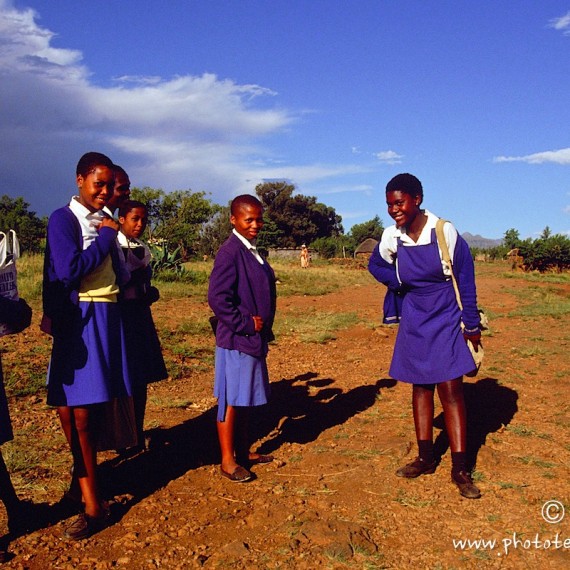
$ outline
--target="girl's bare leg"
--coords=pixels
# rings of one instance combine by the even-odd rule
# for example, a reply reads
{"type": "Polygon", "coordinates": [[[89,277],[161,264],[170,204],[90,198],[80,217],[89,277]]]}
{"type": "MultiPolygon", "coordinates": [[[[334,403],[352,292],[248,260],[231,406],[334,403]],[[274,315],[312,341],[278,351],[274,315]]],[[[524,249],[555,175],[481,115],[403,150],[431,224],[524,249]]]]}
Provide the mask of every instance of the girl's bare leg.
{"type": "Polygon", "coordinates": [[[219,441],[221,452],[221,469],[227,473],[233,473],[238,466],[235,455],[235,441],[236,419],[237,414],[236,409],[232,406],[228,405],[227,407],[224,421],[217,421],[217,428],[219,441]]]}
{"type": "Polygon", "coordinates": [[[96,478],[96,451],[94,435],[91,428],[90,407],[62,407],[58,410],[63,429],[70,445],[74,461],[74,476],[78,480],[85,505],[85,513],[94,518],[101,517],[104,513],[98,493],[96,478]]]}
{"type": "Polygon", "coordinates": [[[457,452],[466,452],[466,411],[463,388],[462,377],[451,381],[441,383],[437,385],[438,394],[443,408],[446,429],[450,444],[450,449],[452,453],[457,452]]]}
{"type": "Polygon", "coordinates": [[[412,400],[413,414],[417,441],[433,441],[433,435],[434,399],[434,385],[413,385],[412,400]]]}

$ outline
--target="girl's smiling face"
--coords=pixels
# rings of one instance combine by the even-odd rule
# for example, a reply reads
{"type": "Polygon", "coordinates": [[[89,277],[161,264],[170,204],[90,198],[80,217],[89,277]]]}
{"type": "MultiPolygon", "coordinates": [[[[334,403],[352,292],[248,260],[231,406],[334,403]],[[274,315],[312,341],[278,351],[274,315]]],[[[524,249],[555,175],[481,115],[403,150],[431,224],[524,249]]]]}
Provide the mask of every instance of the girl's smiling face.
{"type": "Polygon", "coordinates": [[[89,210],[93,212],[100,210],[106,205],[109,199],[113,195],[114,189],[114,174],[112,170],[105,166],[97,166],[84,177],[81,175],[77,175],[77,184],[79,191],[79,202],[89,210]]]}
{"type": "Polygon", "coordinates": [[[238,233],[250,241],[254,240],[263,227],[263,210],[259,206],[245,203],[242,203],[239,207],[235,215],[230,216],[230,221],[238,233]]]}
{"type": "Polygon", "coordinates": [[[125,216],[119,216],[119,222],[121,225],[121,232],[128,238],[135,239],[139,239],[144,232],[148,221],[148,217],[146,209],[141,207],[135,207],[128,212],[125,216]]]}
{"type": "Polygon", "coordinates": [[[409,227],[419,213],[421,213],[420,207],[421,197],[419,196],[414,197],[406,192],[400,191],[390,191],[386,193],[386,202],[388,206],[388,213],[395,220],[397,227],[409,227]]]}

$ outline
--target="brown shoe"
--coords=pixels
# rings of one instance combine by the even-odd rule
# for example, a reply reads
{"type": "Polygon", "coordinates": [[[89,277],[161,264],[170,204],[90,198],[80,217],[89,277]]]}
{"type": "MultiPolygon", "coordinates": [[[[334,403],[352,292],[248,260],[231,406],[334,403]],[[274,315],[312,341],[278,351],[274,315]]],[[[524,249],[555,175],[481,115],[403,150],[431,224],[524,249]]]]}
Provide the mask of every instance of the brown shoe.
{"type": "Polygon", "coordinates": [[[437,460],[429,463],[425,461],[418,456],[414,461],[400,468],[396,472],[397,477],[411,478],[415,478],[421,475],[428,474],[433,474],[437,466],[437,460]]]}
{"type": "Polygon", "coordinates": [[[469,473],[465,471],[461,471],[454,474],[453,471],[451,476],[452,482],[456,484],[462,496],[469,499],[476,499],[481,497],[480,490],[475,486],[469,473]]]}
{"type": "Polygon", "coordinates": [[[111,524],[110,514],[107,510],[100,517],[93,517],[85,513],[80,513],[77,517],[65,531],[65,537],[74,540],[80,540],[91,536],[102,530],[111,524]]]}
{"type": "Polygon", "coordinates": [[[250,471],[239,465],[238,465],[232,473],[226,472],[221,466],[220,469],[221,475],[233,482],[246,482],[252,479],[252,475],[250,471]]]}

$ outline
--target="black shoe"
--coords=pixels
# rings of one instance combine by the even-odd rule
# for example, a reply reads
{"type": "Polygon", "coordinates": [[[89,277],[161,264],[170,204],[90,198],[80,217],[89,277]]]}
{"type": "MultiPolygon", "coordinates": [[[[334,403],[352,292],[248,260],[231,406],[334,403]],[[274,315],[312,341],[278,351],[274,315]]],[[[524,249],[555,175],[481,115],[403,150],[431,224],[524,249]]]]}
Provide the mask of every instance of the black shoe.
{"type": "Polygon", "coordinates": [[[400,468],[396,472],[397,477],[411,478],[415,478],[421,475],[428,474],[433,474],[437,466],[437,461],[427,462],[419,457],[417,457],[414,461],[400,468]]]}
{"type": "Polygon", "coordinates": [[[456,484],[462,496],[469,499],[476,499],[481,497],[480,490],[475,486],[469,473],[465,471],[460,471],[456,473],[452,473],[451,478],[452,482],[456,484]]]}

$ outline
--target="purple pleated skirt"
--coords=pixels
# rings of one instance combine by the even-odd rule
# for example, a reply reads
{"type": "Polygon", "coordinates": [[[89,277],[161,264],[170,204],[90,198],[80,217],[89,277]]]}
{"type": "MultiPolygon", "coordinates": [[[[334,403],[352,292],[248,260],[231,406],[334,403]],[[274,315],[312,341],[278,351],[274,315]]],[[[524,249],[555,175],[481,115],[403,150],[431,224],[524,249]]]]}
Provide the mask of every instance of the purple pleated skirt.
{"type": "Polygon", "coordinates": [[[110,401],[112,398],[132,395],[131,382],[127,364],[125,341],[118,303],[79,301],[80,316],[66,336],[54,337],[51,359],[48,372],[48,391],[47,404],[54,406],[82,406],[110,401]]]}
{"type": "Polygon", "coordinates": [[[214,394],[218,399],[218,421],[225,421],[226,405],[237,406],[259,406],[267,403],[270,393],[269,377],[265,358],[259,358],[251,356],[239,351],[216,347],[215,360],[215,371],[214,394]]]}

